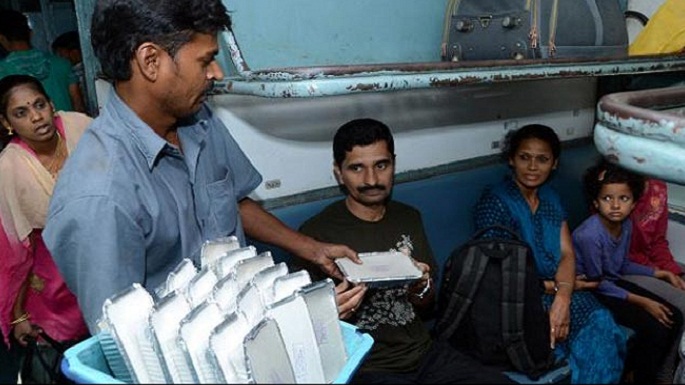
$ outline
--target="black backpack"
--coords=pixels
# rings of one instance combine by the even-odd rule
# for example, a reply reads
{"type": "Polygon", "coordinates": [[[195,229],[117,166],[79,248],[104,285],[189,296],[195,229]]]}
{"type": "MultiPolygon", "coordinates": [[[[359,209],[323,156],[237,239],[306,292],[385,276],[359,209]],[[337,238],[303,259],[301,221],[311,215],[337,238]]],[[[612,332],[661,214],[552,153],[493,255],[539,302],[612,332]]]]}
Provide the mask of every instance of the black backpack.
{"type": "Polygon", "coordinates": [[[437,339],[448,341],[456,348],[474,357],[484,364],[500,367],[504,370],[514,370],[524,373],[532,379],[536,379],[554,366],[554,357],[550,344],[549,317],[543,307],[541,297],[542,291],[541,282],[537,276],[532,250],[514,231],[502,226],[493,226],[481,230],[462,246],[454,250],[445,264],[443,280],[438,295],[438,311],[434,329],[437,339]],[[483,234],[493,229],[509,233],[514,238],[482,238],[483,234]]]}

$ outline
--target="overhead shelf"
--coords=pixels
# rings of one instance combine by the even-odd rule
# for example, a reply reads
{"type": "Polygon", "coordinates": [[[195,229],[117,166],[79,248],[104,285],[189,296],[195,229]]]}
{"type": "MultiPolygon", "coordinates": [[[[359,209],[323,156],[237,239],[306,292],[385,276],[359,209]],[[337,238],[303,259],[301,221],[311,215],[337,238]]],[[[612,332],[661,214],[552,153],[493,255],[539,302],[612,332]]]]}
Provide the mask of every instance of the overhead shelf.
{"type": "Polygon", "coordinates": [[[549,59],[458,62],[438,62],[336,65],[326,66],[272,68],[253,71],[244,59],[233,34],[228,32],[225,40],[235,72],[235,76],[230,76],[215,84],[214,93],[223,94],[251,95],[270,98],[307,98],[370,92],[381,92],[442,87],[454,87],[471,84],[547,79],[647,74],[685,70],[685,55],[656,55],[622,58],[592,59],[549,59]]]}

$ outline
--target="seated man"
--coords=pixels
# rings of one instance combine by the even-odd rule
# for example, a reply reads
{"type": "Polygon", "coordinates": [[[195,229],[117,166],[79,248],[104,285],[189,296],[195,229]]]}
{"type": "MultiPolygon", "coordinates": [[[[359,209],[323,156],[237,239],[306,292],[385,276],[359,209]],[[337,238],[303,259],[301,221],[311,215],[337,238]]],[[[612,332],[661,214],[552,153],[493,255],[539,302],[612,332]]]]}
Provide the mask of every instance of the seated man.
{"type": "MultiPolygon", "coordinates": [[[[435,297],[430,275],[435,263],[424,229],[420,213],[410,206],[390,199],[393,184],[395,159],[393,138],[387,125],[372,119],[359,119],[348,122],[338,129],[333,142],[335,176],[346,193],[346,198],[333,203],[301,225],[300,231],[320,241],[344,243],[358,252],[400,251],[412,257],[424,272],[423,277],[414,284],[393,288],[367,290],[358,308],[351,310],[349,320],[374,338],[372,350],[354,377],[353,383],[512,383],[507,377],[495,369],[486,367],[444,343],[432,340],[420,316],[432,310],[435,297]]],[[[320,269],[305,265],[314,280],[321,278],[320,269]]],[[[341,318],[349,315],[341,312],[341,318]]],[[[296,259],[295,263],[306,263],[296,259]]]]}

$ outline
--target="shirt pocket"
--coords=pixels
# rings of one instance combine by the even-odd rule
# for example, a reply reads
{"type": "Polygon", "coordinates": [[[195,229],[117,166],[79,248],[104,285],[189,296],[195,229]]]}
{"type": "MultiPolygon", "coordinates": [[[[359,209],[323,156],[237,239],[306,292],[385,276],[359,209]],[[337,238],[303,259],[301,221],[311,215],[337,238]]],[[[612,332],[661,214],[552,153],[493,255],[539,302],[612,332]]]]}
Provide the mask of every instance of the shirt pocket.
{"type": "Polygon", "coordinates": [[[238,218],[237,203],[234,192],[234,185],[229,173],[225,178],[207,185],[207,192],[209,200],[208,211],[208,217],[209,227],[206,233],[213,238],[231,235],[235,233],[238,218]]]}

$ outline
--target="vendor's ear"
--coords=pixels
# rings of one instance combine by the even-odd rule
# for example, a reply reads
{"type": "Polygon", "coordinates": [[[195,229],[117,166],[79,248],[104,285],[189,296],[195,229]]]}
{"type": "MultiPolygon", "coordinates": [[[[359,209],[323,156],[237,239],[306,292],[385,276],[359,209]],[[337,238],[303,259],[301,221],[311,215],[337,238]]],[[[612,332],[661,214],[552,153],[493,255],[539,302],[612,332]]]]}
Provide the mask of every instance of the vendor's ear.
{"type": "Polygon", "coordinates": [[[167,53],[158,45],[151,42],[146,42],[137,47],[134,53],[133,62],[134,68],[146,78],[151,81],[155,81],[158,77],[162,62],[163,56],[167,53]]]}

